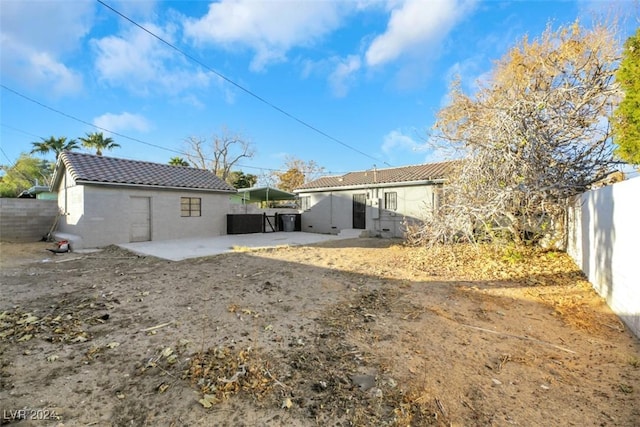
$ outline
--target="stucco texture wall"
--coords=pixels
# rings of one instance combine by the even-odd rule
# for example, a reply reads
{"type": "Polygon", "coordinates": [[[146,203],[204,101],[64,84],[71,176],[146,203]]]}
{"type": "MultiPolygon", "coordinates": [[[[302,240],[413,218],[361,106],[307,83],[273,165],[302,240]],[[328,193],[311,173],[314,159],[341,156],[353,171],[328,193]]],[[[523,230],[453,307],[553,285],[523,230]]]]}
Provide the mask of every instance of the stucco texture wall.
{"type": "Polygon", "coordinates": [[[636,336],[640,337],[640,268],[638,262],[638,245],[640,241],[640,222],[636,219],[640,208],[640,177],[584,193],[569,211],[567,251],[586,275],[598,293],[604,298],[615,313],[629,326],[636,336]]]}
{"type": "Polygon", "coordinates": [[[150,240],[162,240],[192,237],[218,236],[226,233],[226,214],[228,210],[229,199],[228,194],[193,191],[141,189],[125,187],[110,187],[98,185],[76,185],[60,190],[59,201],[60,206],[66,214],[59,228],[60,232],[81,236],[81,241],[77,243],[76,247],[90,248],[103,247],[110,244],[127,243],[131,241],[132,231],[132,198],[139,197],[149,198],[150,240]],[[181,217],[181,197],[201,198],[201,217],[181,217]]]}
{"type": "Polygon", "coordinates": [[[365,228],[372,235],[387,237],[403,237],[403,222],[423,219],[430,214],[434,200],[434,186],[426,185],[411,186],[379,187],[320,192],[300,193],[300,197],[310,197],[310,209],[304,211],[302,215],[302,231],[330,234],[338,234],[341,230],[353,228],[353,194],[366,194],[366,214],[365,228]],[[396,193],[397,209],[385,209],[385,193],[396,193]]]}

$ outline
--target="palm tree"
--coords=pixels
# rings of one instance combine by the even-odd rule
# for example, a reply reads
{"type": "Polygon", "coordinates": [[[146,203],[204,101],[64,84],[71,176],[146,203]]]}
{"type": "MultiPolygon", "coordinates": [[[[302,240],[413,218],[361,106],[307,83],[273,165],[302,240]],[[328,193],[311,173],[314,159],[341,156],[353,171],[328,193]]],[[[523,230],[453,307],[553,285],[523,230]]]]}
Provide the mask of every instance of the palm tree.
{"type": "Polygon", "coordinates": [[[109,137],[105,138],[102,132],[96,132],[92,133],[87,133],[85,137],[80,137],[79,140],[82,141],[82,145],[87,148],[92,148],[96,150],[96,155],[102,156],[102,150],[110,150],[114,148],[120,147],[120,145],[114,142],[112,138],[109,137]]]}
{"type": "Polygon", "coordinates": [[[69,151],[79,148],[78,142],[74,139],[67,141],[67,137],[57,137],[52,136],[48,139],[42,138],[42,142],[32,142],[33,148],[31,152],[32,154],[34,153],[47,154],[51,152],[55,153],[56,161],[61,153],[66,150],[69,151]]]}
{"type": "Polygon", "coordinates": [[[181,157],[176,156],[171,158],[168,163],[169,165],[178,166],[189,166],[189,163],[181,157]]]}

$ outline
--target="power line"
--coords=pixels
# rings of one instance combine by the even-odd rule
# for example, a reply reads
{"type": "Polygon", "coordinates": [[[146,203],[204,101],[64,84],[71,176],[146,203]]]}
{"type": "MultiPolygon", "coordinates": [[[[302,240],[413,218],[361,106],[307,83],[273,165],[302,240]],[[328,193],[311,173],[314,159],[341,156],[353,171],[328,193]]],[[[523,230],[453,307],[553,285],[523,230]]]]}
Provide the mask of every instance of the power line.
{"type": "Polygon", "coordinates": [[[11,170],[19,175],[26,181],[32,184],[33,184],[31,178],[26,175],[16,168],[19,159],[18,159],[14,162],[11,160],[1,146],[0,147],[0,151],[3,155],[9,162],[10,164],[7,168],[3,168],[6,174],[8,170],[11,170]]]}
{"type": "Polygon", "coordinates": [[[164,147],[159,145],[140,140],[139,139],[127,136],[96,125],[67,113],[49,106],[25,95],[0,83],[0,87],[44,108],[68,118],[98,129],[118,136],[127,139],[170,152],[180,154],[184,154],[181,151],[164,147]]]}
{"type": "MultiPolygon", "coordinates": [[[[145,32],[167,46],[181,54],[188,59],[194,62],[222,79],[228,83],[275,110],[280,113],[304,126],[313,131],[355,152],[375,161],[381,161],[381,159],[372,156],[332,136],[304,120],[297,117],[252,91],[237,83],[209,66],[173,44],[167,41],[153,32],[104,2],[103,0],[95,0],[99,3],[119,16],[145,32]]],[[[385,165],[392,167],[387,161],[382,160],[385,165]]]]}
{"type": "Polygon", "coordinates": [[[39,136],[21,129],[16,128],[12,126],[5,124],[4,122],[0,122],[0,126],[2,126],[13,130],[24,134],[30,136],[38,138],[42,138],[39,136]]]}
{"type": "MultiPolygon", "coordinates": [[[[101,127],[82,119],[54,108],[21,93],[1,83],[0,87],[14,94],[53,112],[73,120],[111,134],[139,143],[169,152],[186,156],[190,155],[184,151],[169,148],[148,142],[101,127]]],[[[250,166],[242,164],[235,164],[240,168],[252,169],[260,171],[279,172],[287,172],[283,169],[278,169],[256,166],[250,166]]],[[[0,123],[3,126],[25,134],[31,136],[42,139],[43,137],[28,132],[3,123],[0,123]]],[[[342,172],[326,171],[327,175],[340,175],[348,172],[342,172]]],[[[205,157],[204,160],[209,161],[215,161],[213,159],[205,157]]],[[[10,160],[5,154],[8,160],[10,160]]]]}
{"type": "MultiPolygon", "coordinates": [[[[47,105],[0,83],[0,87],[14,94],[42,107],[70,119],[92,127],[97,129],[117,136],[129,140],[149,146],[179,155],[188,156],[187,152],[169,148],[156,144],[155,144],[122,134],[94,124],[62,111],[47,105]]],[[[265,170],[270,171],[283,172],[282,170],[263,167],[259,167],[237,164],[238,167],[258,170],[263,171],[265,170]]],[[[212,161],[214,159],[206,158],[203,160],[212,161]]]]}
{"type": "MultiPolygon", "coordinates": [[[[0,83],[0,87],[14,94],[53,112],[73,120],[111,134],[139,143],[159,149],[188,157],[190,155],[183,151],[169,148],[132,137],[101,127],[72,115],[59,110],[34,99],[0,83]]],[[[279,172],[285,172],[287,170],[256,166],[251,166],[240,164],[235,164],[240,168],[252,169],[260,171],[279,172]]],[[[39,138],[44,138],[42,137],[11,126],[4,123],[0,123],[3,126],[25,134],[39,138]]],[[[341,174],[347,172],[335,172],[327,171],[327,174],[341,174]]],[[[214,159],[204,157],[204,160],[209,161],[214,161],[214,159]]],[[[5,157],[11,162],[11,161],[5,153],[5,157]]]]}
{"type": "Polygon", "coordinates": [[[0,145],[0,151],[11,165],[11,167],[15,166],[15,162],[12,161],[4,151],[0,145]]]}

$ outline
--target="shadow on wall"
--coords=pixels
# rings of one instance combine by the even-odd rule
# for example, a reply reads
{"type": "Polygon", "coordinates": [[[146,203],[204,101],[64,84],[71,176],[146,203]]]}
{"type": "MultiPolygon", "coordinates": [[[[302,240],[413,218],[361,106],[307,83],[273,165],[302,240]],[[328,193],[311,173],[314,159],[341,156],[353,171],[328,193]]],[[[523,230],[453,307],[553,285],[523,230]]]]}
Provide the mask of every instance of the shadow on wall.
{"type": "Polygon", "coordinates": [[[609,303],[612,303],[613,293],[613,253],[615,241],[615,234],[614,213],[615,204],[613,194],[613,186],[607,186],[593,192],[593,199],[589,210],[593,223],[593,243],[590,257],[593,262],[589,264],[593,266],[593,275],[589,274],[600,295],[606,298],[609,303]]]}
{"type": "Polygon", "coordinates": [[[326,194],[311,196],[315,199],[310,209],[303,211],[302,216],[302,231],[326,234],[336,234],[345,229],[359,229],[368,230],[372,236],[391,237],[400,238],[404,236],[404,222],[417,223],[423,222],[419,218],[409,215],[398,210],[390,210],[383,207],[384,199],[366,199],[366,206],[364,210],[364,218],[354,214],[354,206],[353,195],[361,193],[354,192],[347,194],[326,194]],[[380,206],[373,205],[371,200],[380,200],[380,206]]]}
{"type": "Polygon", "coordinates": [[[640,227],[635,217],[639,207],[637,195],[640,188],[640,179],[632,179],[584,193],[571,211],[572,215],[569,232],[568,251],[580,266],[599,295],[604,298],[613,311],[627,324],[636,335],[640,337],[640,289],[637,285],[637,245],[640,238],[640,227]]]}

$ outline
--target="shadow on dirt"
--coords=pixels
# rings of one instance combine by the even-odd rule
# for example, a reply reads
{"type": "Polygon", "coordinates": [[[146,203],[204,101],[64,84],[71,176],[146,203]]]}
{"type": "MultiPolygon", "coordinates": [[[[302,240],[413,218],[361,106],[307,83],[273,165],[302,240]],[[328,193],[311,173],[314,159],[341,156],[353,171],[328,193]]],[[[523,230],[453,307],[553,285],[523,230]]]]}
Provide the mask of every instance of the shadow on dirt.
{"type": "Polygon", "coordinates": [[[60,264],[30,264],[27,268],[3,272],[3,284],[10,297],[1,303],[0,352],[3,359],[1,400],[10,408],[45,406],[60,409],[63,423],[106,425],[356,425],[480,425],[570,423],[633,425],[640,415],[640,361],[640,346],[561,254],[532,257],[521,263],[492,259],[471,262],[441,258],[420,259],[422,253],[386,241],[355,241],[223,255],[175,263],[135,256],[118,248],[60,264]],[[68,341],[47,339],[71,330],[68,341]],[[101,322],[95,321],[97,315],[110,315],[101,322]],[[47,383],[38,381],[51,372],[47,383]]]}

